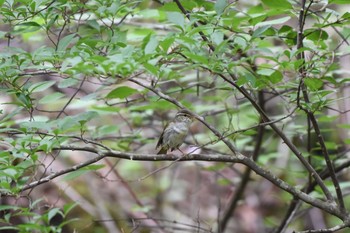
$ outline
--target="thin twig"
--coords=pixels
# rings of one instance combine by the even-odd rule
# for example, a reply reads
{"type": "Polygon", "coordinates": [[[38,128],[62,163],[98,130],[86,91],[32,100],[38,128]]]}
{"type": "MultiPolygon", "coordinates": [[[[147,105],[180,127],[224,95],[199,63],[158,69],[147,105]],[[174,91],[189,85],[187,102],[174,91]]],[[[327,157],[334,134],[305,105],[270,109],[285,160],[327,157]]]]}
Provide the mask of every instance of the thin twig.
{"type": "Polygon", "coordinates": [[[78,88],[75,92],[67,102],[60,112],[59,113],[56,118],[57,119],[58,119],[68,106],[71,102],[81,89],[86,79],[86,75],[81,82],[79,87],[78,88]]]}

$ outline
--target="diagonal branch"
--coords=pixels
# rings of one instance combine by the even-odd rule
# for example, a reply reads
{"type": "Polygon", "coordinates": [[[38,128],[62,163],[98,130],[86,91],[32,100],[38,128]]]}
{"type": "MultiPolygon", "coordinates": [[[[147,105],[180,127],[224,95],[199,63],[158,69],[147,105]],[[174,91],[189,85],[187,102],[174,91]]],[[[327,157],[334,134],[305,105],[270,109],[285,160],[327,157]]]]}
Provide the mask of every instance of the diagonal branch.
{"type": "MultiPolygon", "coordinates": [[[[324,193],[327,199],[333,202],[335,201],[331,193],[322,180],[319,175],[309,162],[305,159],[301,152],[298,149],[288,138],[275,124],[270,124],[270,126],[275,132],[285,143],[296,156],[308,171],[314,178],[324,193]]],[[[252,105],[257,111],[261,117],[264,122],[269,122],[271,121],[263,109],[256,103],[254,99],[245,88],[240,86],[236,84],[235,80],[237,80],[236,76],[229,70],[227,69],[228,75],[229,73],[230,78],[226,77],[223,73],[220,73],[210,70],[209,71],[219,76],[225,81],[230,84],[243,94],[243,95],[252,105]]],[[[200,30],[199,32],[204,41],[210,41],[200,30]]],[[[178,8],[188,17],[189,17],[185,9],[183,8],[178,8]]],[[[211,51],[215,51],[215,48],[209,43],[211,51]]],[[[176,0],[174,0],[177,4],[182,6],[180,2],[176,0]]],[[[195,27],[198,27],[198,25],[194,24],[195,27]]]]}
{"type": "Polygon", "coordinates": [[[86,79],[86,77],[84,77],[76,91],[75,91],[71,97],[67,102],[60,112],[59,113],[56,118],[57,119],[58,119],[68,106],[81,89],[86,79]]]}
{"type": "MultiPolygon", "coordinates": [[[[200,116],[187,109],[190,112],[195,116],[195,118],[203,124],[210,130],[221,140],[224,142],[231,151],[234,155],[235,154],[237,150],[230,141],[226,138],[216,129],[212,126],[210,125],[200,116]]],[[[164,94],[164,93],[157,89],[142,83],[142,82],[138,80],[133,78],[129,78],[128,80],[137,84],[151,91],[157,95],[161,98],[168,101],[172,103],[180,108],[184,108],[184,106],[179,102],[175,99],[169,96],[164,94]]]]}

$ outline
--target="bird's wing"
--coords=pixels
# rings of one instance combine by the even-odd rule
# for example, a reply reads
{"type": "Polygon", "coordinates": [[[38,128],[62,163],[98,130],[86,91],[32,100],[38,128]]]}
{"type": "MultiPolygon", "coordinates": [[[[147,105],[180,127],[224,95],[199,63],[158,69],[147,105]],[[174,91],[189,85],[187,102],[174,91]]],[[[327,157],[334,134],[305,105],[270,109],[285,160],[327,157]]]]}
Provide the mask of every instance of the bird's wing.
{"type": "Polygon", "coordinates": [[[156,149],[162,146],[163,144],[163,138],[165,130],[168,126],[168,123],[167,123],[164,128],[160,136],[156,146],[156,149]]]}
{"type": "Polygon", "coordinates": [[[164,131],[163,131],[160,136],[156,146],[156,149],[160,147],[161,147],[161,146],[163,143],[163,137],[164,131]]]}

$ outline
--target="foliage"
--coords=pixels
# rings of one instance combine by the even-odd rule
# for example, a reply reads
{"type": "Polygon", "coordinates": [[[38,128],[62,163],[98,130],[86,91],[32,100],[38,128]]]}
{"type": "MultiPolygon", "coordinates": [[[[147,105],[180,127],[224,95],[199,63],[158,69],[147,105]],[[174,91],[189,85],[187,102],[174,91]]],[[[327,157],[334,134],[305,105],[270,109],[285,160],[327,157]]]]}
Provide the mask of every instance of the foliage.
{"type": "Polygon", "coordinates": [[[347,210],[348,176],[345,172],[348,165],[348,99],[349,68],[346,64],[349,50],[349,5],[346,1],[334,0],[324,9],[315,8],[316,1],[269,0],[255,1],[199,0],[185,1],[95,0],[73,1],[32,0],[10,1],[1,1],[0,106],[0,185],[2,200],[0,207],[1,218],[0,229],[21,232],[130,232],[138,228],[148,232],[155,228],[163,231],[232,232],[284,232],[288,230],[302,231],[321,227],[311,221],[316,214],[321,214],[324,222],[320,230],[338,231],[350,225],[347,210]],[[179,108],[187,108],[197,115],[198,121],[194,123],[182,151],[189,154],[182,158],[180,151],[171,155],[156,155],[154,147],[163,127],[163,122],[168,121],[179,108]]]}

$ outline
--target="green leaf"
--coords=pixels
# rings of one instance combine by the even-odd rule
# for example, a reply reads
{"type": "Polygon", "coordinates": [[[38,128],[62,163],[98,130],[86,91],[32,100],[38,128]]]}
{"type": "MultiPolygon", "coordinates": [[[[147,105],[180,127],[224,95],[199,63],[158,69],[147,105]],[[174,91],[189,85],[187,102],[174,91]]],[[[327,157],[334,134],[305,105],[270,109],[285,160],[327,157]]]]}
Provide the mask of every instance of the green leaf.
{"type": "Polygon", "coordinates": [[[309,88],[314,91],[319,89],[323,86],[323,82],[319,79],[315,78],[305,78],[304,81],[305,85],[309,88]]]}
{"type": "Polygon", "coordinates": [[[336,116],[330,116],[326,115],[322,115],[318,117],[318,121],[321,122],[333,122],[340,117],[336,116]]]}
{"type": "Polygon", "coordinates": [[[68,203],[63,206],[63,211],[65,215],[66,215],[78,205],[76,202],[72,202],[74,203],[68,203]]]}
{"type": "Polygon", "coordinates": [[[28,88],[29,92],[33,92],[33,93],[37,92],[41,92],[47,89],[52,86],[57,82],[55,81],[45,81],[41,82],[34,84],[28,88]]]}
{"type": "Polygon", "coordinates": [[[29,122],[24,122],[20,124],[21,128],[36,129],[42,130],[45,131],[50,131],[51,127],[49,122],[45,121],[30,121],[32,122],[27,121],[29,122]]]}
{"type": "Polygon", "coordinates": [[[39,100],[39,104],[42,104],[55,103],[60,99],[65,96],[65,95],[59,92],[56,92],[45,96],[41,99],[39,100]]]}
{"type": "Polygon", "coordinates": [[[180,26],[180,28],[184,29],[185,21],[184,15],[182,13],[176,12],[168,12],[167,16],[169,21],[170,22],[176,25],[180,26]]]}
{"type": "Polygon", "coordinates": [[[89,165],[83,168],[85,170],[91,171],[95,171],[105,167],[105,165],[103,164],[92,164],[90,165],[89,165]]]}
{"type": "Polygon", "coordinates": [[[58,87],[61,88],[65,88],[73,86],[77,84],[78,83],[79,83],[78,79],[74,78],[67,78],[63,79],[59,82],[58,87]]]}
{"type": "Polygon", "coordinates": [[[339,147],[338,146],[335,142],[325,141],[325,144],[328,150],[335,150],[339,147]]]}
{"type": "Polygon", "coordinates": [[[88,112],[84,112],[75,116],[74,115],[74,120],[80,123],[81,124],[82,124],[93,119],[96,119],[97,118],[99,114],[95,111],[86,111],[88,112]]]}
{"type": "Polygon", "coordinates": [[[158,46],[159,43],[158,42],[157,38],[155,36],[151,36],[144,50],[145,50],[145,54],[149,54],[153,53],[158,46]]]}
{"type": "Polygon", "coordinates": [[[269,79],[271,83],[276,84],[280,82],[280,80],[281,82],[283,78],[283,74],[279,71],[278,70],[274,71],[270,76],[269,79]]]}
{"type": "Polygon", "coordinates": [[[17,206],[11,205],[7,205],[1,204],[0,207],[0,211],[9,210],[16,210],[21,209],[17,206]]]}
{"type": "Polygon", "coordinates": [[[27,108],[31,108],[32,106],[31,100],[30,96],[23,93],[16,93],[16,95],[18,99],[23,105],[23,106],[27,108]]]}
{"type": "Polygon", "coordinates": [[[46,29],[50,29],[54,24],[57,20],[59,16],[58,14],[54,14],[51,18],[49,22],[45,25],[46,29]]]}
{"type": "Polygon", "coordinates": [[[291,17],[289,16],[285,16],[287,17],[284,17],[276,19],[266,21],[256,24],[257,28],[258,27],[269,25],[283,24],[284,23],[291,19],[291,17]]]}
{"type": "Polygon", "coordinates": [[[53,208],[49,210],[48,215],[48,221],[49,221],[58,214],[63,215],[60,209],[61,208],[56,208],[58,207],[54,208],[53,208]]]}
{"type": "Polygon", "coordinates": [[[350,129],[350,124],[337,124],[337,127],[345,129],[350,129]]]}
{"type": "Polygon", "coordinates": [[[216,183],[221,186],[225,186],[232,185],[232,181],[230,179],[226,178],[219,178],[216,183]]]}
{"type": "Polygon", "coordinates": [[[308,39],[316,42],[321,40],[321,41],[329,39],[327,38],[329,37],[327,32],[323,30],[319,29],[312,28],[310,29],[305,30],[305,37],[308,39]]]}
{"type": "Polygon", "coordinates": [[[224,33],[220,31],[217,31],[213,32],[210,36],[212,41],[217,45],[221,44],[223,42],[224,38],[224,33]]]}
{"type": "Polygon", "coordinates": [[[237,85],[241,86],[247,83],[250,83],[254,88],[256,85],[256,77],[252,74],[249,72],[247,72],[245,73],[239,77],[237,81],[237,85]]]}
{"type": "Polygon", "coordinates": [[[275,84],[279,82],[283,79],[283,76],[281,72],[277,70],[271,69],[261,69],[256,72],[261,75],[266,76],[269,81],[274,84],[275,84]]]}
{"type": "Polygon", "coordinates": [[[253,26],[254,26],[259,23],[262,22],[268,17],[264,11],[263,13],[259,13],[251,14],[250,16],[251,18],[249,20],[249,24],[253,26]]]}
{"type": "Polygon", "coordinates": [[[219,15],[223,13],[228,3],[227,0],[217,0],[215,3],[215,4],[214,8],[217,14],[219,15]]]}
{"type": "Polygon", "coordinates": [[[278,31],[279,34],[282,35],[288,35],[289,33],[294,31],[294,30],[291,26],[287,25],[283,25],[278,31]]]}
{"type": "Polygon", "coordinates": [[[86,24],[87,22],[87,26],[88,25],[93,28],[97,30],[99,33],[100,31],[100,26],[98,22],[94,19],[92,20],[87,20],[86,24]]]}
{"type": "Polygon", "coordinates": [[[12,118],[16,115],[20,113],[23,109],[23,107],[19,107],[15,109],[14,109],[6,115],[5,116],[0,118],[0,123],[5,123],[7,121],[11,121],[12,118]]]}
{"type": "Polygon", "coordinates": [[[344,139],[345,144],[348,144],[349,146],[350,142],[350,139],[348,138],[349,139],[344,139]]]}
{"type": "Polygon", "coordinates": [[[283,9],[287,10],[289,9],[293,9],[292,5],[287,1],[289,0],[262,0],[263,3],[267,6],[274,9],[283,9]]]}
{"type": "Polygon", "coordinates": [[[148,63],[144,63],[143,65],[145,68],[147,70],[154,75],[157,75],[159,70],[159,69],[158,67],[148,63]]]}
{"type": "Polygon", "coordinates": [[[259,37],[267,30],[271,27],[270,25],[267,25],[259,27],[253,32],[253,35],[252,35],[254,38],[259,37]]]}
{"type": "Polygon", "coordinates": [[[15,26],[29,26],[40,27],[40,25],[38,23],[34,22],[26,22],[18,24],[15,26]]]}
{"type": "Polygon", "coordinates": [[[342,20],[346,20],[350,19],[350,12],[345,12],[347,13],[344,13],[341,17],[342,20]]]}
{"type": "Polygon", "coordinates": [[[160,47],[164,50],[163,51],[167,52],[170,46],[174,43],[175,39],[173,35],[172,37],[165,38],[165,39],[159,42],[160,47]]]}
{"type": "Polygon", "coordinates": [[[13,33],[16,34],[32,32],[37,31],[41,29],[41,27],[38,23],[34,22],[26,22],[18,24],[14,27],[14,29],[13,33]]]}
{"type": "Polygon", "coordinates": [[[14,178],[15,178],[15,177],[18,173],[19,172],[16,168],[15,170],[15,167],[9,167],[5,169],[0,172],[4,174],[2,175],[8,176],[14,178]]]}
{"type": "Polygon", "coordinates": [[[274,73],[274,70],[272,69],[261,69],[257,71],[258,74],[266,76],[269,76],[274,73]]]}
{"type": "Polygon", "coordinates": [[[138,93],[138,90],[125,86],[120,86],[122,87],[118,87],[107,94],[106,98],[110,99],[117,98],[123,99],[133,94],[138,93]]]}
{"type": "Polygon", "coordinates": [[[349,0],[329,0],[329,4],[349,4],[349,0]]]}
{"type": "Polygon", "coordinates": [[[78,39],[79,38],[75,38],[74,40],[75,34],[71,34],[69,35],[68,35],[61,39],[60,40],[57,46],[57,51],[65,51],[70,44],[75,43],[78,39]]]}
{"type": "Polygon", "coordinates": [[[107,135],[114,135],[118,133],[119,127],[116,125],[103,125],[102,127],[98,128],[98,136],[101,137],[107,135]]]}
{"type": "Polygon", "coordinates": [[[184,54],[193,61],[197,63],[205,65],[209,63],[208,58],[209,57],[198,55],[193,53],[189,53],[188,52],[184,53],[184,54]]]}

